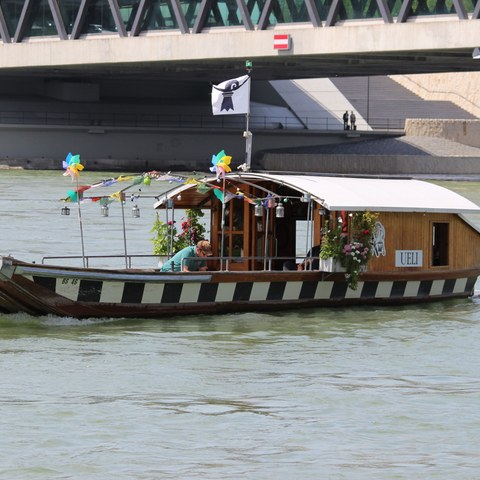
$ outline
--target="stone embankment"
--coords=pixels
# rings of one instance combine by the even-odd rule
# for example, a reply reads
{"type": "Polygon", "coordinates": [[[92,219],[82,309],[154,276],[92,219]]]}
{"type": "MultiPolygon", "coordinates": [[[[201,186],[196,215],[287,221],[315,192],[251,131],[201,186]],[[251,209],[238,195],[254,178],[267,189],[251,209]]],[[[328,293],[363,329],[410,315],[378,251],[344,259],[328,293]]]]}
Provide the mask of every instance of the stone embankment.
{"type": "Polygon", "coordinates": [[[458,143],[461,149],[460,145],[465,145],[473,147],[480,148],[480,120],[464,120],[420,119],[407,119],[405,123],[405,133],[406,137],[420,137],[425,138],[425,141],[433,146],[437,139],[444,139],[458,143]]]}
{"type": "Polygon", "coordinates": [[[432,178],[445,176],[460,177],[480,177],[480,120],[450,120],[412,119],[406,121],[405,136],[392,138],[357,141],[347,144],[323,145],[294,150],[288,149],[266,152],[258,159],[257,168],[265,170],[288,171],[304,171],[329,174],[415,176],[432,178]]]}

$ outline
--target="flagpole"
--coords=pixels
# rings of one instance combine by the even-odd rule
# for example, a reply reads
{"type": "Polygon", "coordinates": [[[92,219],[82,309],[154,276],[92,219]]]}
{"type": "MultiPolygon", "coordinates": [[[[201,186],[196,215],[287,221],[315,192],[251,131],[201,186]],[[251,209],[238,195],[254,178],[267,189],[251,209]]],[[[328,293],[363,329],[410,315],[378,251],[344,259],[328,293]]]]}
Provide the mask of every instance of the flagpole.
{"type": "MultiPolygon", "coordinates": [[[[248,110],[246,114],[246,128],[244,132],[244,136],[246,144],[245,149],[245,171],[249,171],[251,167],[251,160],[252,144],[253,136],[249,129],[250,105],[251,84],[250,86],[248,102],[248,110]]],[[[253,63],[248,60],[244,63],[248,74],[251,78],[251,74],[253,67],[253,63]]]]}

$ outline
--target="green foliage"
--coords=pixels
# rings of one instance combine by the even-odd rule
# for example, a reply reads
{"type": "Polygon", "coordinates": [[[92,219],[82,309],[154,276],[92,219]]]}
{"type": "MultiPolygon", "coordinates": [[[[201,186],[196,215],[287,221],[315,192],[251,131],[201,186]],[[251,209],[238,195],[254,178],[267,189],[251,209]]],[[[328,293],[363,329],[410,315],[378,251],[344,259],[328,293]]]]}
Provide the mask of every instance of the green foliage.
{"type": "Polygon", "coordinates": [[[173,249],[172,244],[173,241],[176,236],[176,228],[174,222],[170,221],[168,223],[161,221],[157,211],[155,220],[150,233],[154,233],[154,237],[150,238],[153,244],[153,251],[154,255],[162,256],[171,254],[173,249]]]}
{"type": "Polygon", "coordinates": [[[320,258],[325,259],[332,258],[336,260],[341,259],[343,255],[343,247],[347,239],[347,234],[342,232],[343,224],[339,218],[335,227],[331,228],[328,219],[325,223],[325,230],[322,238],[320,252],[320,258]]]}
{"type": "Polygon", "coordinates": [[[188,246],[195,245],[203,239],[206,231],[205,226],[199,221],[205,214],[199,209],[186,209],[186,218],[182,218],[181,229],[180,233],[177,231],[176,222],[174,221],[165,222],[161,221],[157,212],[155,221],[150,232],[154,234],[152,239],[154,255],[164,256],[165,255],[172,255],[178,251],[188,246]]]}

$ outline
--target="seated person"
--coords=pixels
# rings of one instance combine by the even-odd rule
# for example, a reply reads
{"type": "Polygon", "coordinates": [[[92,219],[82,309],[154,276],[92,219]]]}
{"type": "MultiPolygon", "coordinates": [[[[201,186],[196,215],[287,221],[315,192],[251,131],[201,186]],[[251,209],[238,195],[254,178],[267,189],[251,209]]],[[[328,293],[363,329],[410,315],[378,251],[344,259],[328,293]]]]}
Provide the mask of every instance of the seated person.
{"type": "Polygon", "coordinates": [[[319,263],[320,245],[316,245],[308,252],[305,259],[301,263],[297,264],[293,261],[290,260],[285,262],[283,266],[283,270],[294,270],[296,269],[300,271],[307,270],[319,270],[319,263]]]}
{"type": "Polygon", "coordinates": [[[209,242],[205,240],[200,240],[196,246],[192,246],[186,247],[178,252],[170,259],[165,262],[161,269],[162,272],[179,272],[207,271],[206,260],[199,260],[191,257],[196,257],[205,258],[213,255],[211,246],[209,242]]]}

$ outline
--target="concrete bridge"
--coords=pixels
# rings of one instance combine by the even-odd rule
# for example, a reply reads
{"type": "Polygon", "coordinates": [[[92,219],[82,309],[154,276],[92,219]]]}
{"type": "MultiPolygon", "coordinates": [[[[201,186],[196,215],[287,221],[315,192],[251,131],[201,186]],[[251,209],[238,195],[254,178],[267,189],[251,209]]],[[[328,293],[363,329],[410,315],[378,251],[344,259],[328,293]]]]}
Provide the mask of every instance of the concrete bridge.
{"type": "MultiPolygon", "coordinates": [[[[243,74],[246,59],[253,62],[253,100],[270,106],[261,108],[261,115],[268,115],[275,109],[289,110],[289,105],[273,86],[275,81],[412,73],[480,71],[480,60],[472,54],[479,44],[480,4],[465,0],[426,2],[375,0],[358,1],[334,0],[324,2],[267,0],[263,2],[240,0],[164,1],[143,0],[96,2],[85,0],[71,2],[19,0],[0,4],[0,121],[1,157],[57,159],[70,149],[85,151],[97,160],[106,159],[167,164],[190,156],[193,134],[196,154],[200,145],[210,150],[218,141],[218,129],[189,131],[185,128],[141,128],[94,124],[78,125],[61,121],[42,124],[36,120],[47,112],[54,117],[95,111],[97,118],[128,113],[173,116],[176,112],[209,115],[210,85],[243,74]],[[6,125],[17,113],[24,118],[33,118],[32,124],[6,125]]],[[[327,132],[306,126],[303,133],[255,132],[257,149],[268,149],[271,141],[273,146],[311,144],[327,132]]],[[[303,104],[321,104],[320,96],[333,98],[329,91],[306,83],[301,92],[303,104]],[[312,88],[317,88],[319,95],[311,96],[312,88]]],[[[221,137],[230,138],[222,145],[238,154],[243,148],[243,139],[233,140],[236,130],[223,130],[221,137]]],[[[334,120],[346,106],[328,107],[334,120]]],[[[267,122],[266,130],[276,129],[279,122],[267,122]]],[[[371,130],[367,124],[358,135],[371,130]]]]}
{"type": "Polygon", "coordinates": [[[464,0],[425,2],[374,0],[352,2],[344,0],[284,2],[273,0],[262,2],[201,0],[203,2],[171,0],[162,3],[145,0],[94,2],[88,1],[68,2],[24,0],[0,5],[0,22],[1,48],[0,77],[11,75],[36,75],[46,78],[91,78],[97,76],[122,76],[176,81],[201,82],[217,81],[241,68],[246,59],[253,61],[256,79],[280,79],[454,71],[476,71],[480,62],[472,58],[473,50],[479,46],[480,4],[464,0]],[[274,44],[274,37],[279,34],[286,35],[287,46],[283,49],[274,44]]]}

